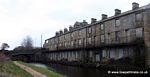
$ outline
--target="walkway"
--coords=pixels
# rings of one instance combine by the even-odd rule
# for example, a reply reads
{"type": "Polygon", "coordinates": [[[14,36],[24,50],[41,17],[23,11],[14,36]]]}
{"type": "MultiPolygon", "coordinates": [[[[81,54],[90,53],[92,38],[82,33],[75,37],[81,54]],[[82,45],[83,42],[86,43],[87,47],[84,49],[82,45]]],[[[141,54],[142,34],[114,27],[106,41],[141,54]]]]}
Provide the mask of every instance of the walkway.
{"type": "Polygon", "coordinates": [[[34,77],[47,77],[47,76],[40,73],[27,66],[26,66],[15,61],[14,60],[14,64],[15,64],[29,73],[34,77]]]}

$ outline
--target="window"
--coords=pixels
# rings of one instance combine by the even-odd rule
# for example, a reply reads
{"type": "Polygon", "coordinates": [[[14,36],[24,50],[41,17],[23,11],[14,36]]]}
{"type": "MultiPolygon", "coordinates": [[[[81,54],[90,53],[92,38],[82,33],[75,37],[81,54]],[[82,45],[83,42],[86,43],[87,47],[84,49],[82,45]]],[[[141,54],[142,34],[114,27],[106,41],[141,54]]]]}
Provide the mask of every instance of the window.
{"type": "Polygon", "coordinates": [[[91,33],[91,30],[93,29],[89,28],[88,27],[88,32],[91,33]]]}
{"type": "Polygon", "coordinates": [[[118,19],[115,20],[115,25],[116,27],[120,26],[120,20],[118,19]]]}
{"type": "Polygon", "coordinates": [[[74,43],[72,42],[74,41],[71,41],[71,45],[72,47],[74,43]]]}
{"type": "Polygon", "coordinates": [[[104,35],[101,35],[101,42],[104,42],[104,35]]]}
{"type": "Polygon", "coordinates": [[[140,14],[136,14],[136,21],[138,22],[142,21],[142,14],[138,13],[140,14]]]}
{"type": "Polygon", "coordinates": [[[102,23],[100,26],[101,30],[104,30],[104,25],[102,23]]]}
{"type": "Polygon", "coordinates": [[[96,61],[100,61],[100,54],[96,54],[96,61]]]}
{"type": "Polygon", "coordinates": [[[111,42],[110,33],[108,33],[107,38],[108,39],[106,39],[109,44],[111,42]]]}
{"type": "Polygon", "coordinates": [[[79,37],[81,34],[81,29],[79,32],[79,37]]]}
{"type": "Polygon", "coordinates": [[[61,48],[61,43],[59,45],[61,48]]]}
{"type": "Polygon", "coordinates": [[[91,50],[89,56],[92,57],[93,57],[93,54],[91,50]]]}
{"type": "Polygon", "coordinates": [[[103,57],[107,57],[107,55],[106,50],[102,50],[102,55],[103,57]]]}
{"type": "Polygon", "coordinates": [[[56,48],[57,48],[57,45],[53,46],[56,48]]]}
{"type": "Polygon", "coordinates": [[[65,42],[65,47],[67,47],[67,42],[65,42]]]}
{"type": "Polygon", "coordinates": [[[125,31],[125,35],[126,41],[129,41],[131,36],[130,35],[130,30],[128,29],[126,30],[125,31]]]}
{"type": "Polygon", "coordinates": [[[115,58],[115,54],[116,56],[115,51],[114,49],[113,49],[111,50],[110,51],[110,58],[115,58]]]}
{"type": "Polygon", "coordinates": [[[73,38],[73,33],[71,33],[71,38],[73,38]]]}
{"type": "Polygon", "coordinates": [[[116,32],[115,33],[115,40],[118,41],[120,40],[120,32],[118,31],[116,32]]]}
{"type": "Polygon", "coordinates": [[[90,45],[91,43],[91,38],[88,38],[88,41],[90,45]]]}
{"type": "Polygon", "coordinates": [[[136,37],[142,37],[143,35],[143,28],[136,28],[136,37]]]}
{"type": "Polygon", "coordinates": [[[48,43],[48,40],[44,41],[47,43],[48,43]]]}
{"type": "Polygon", "coordinates": [[[79,41],[79,45],[81,45],[81,38],[79,41]]]}
{"type": "Polygon", "coordinates": [[[122,58],[124,55],[124,51],[122,47],[120,50],[119,48],[119,54],[118,58],[122,58]]]}

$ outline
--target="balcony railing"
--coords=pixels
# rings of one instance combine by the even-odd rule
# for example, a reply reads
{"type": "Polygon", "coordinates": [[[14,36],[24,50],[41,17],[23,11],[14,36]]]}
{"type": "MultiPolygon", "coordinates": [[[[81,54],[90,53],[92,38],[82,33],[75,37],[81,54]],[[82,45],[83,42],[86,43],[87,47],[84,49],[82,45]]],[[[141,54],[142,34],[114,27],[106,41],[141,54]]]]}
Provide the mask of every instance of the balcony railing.
{"type": "MultiPolygon", "coordinates": [[[[99,45],[97,45],[94,43],[93,42],[90,46],[87,42],[85,46],[84,41],[81,45],[75,44],[73,46],[69,45],[65,47],[66,46],[61,46],[61,47],[57,45],[58,46],[53,47],[55,46],[50,47],[50,50],[68,50],[73,49],[88,48],[99,47],[110,46],[121,45],[125,45],[138,44],[136,43],[140,44],[138,43],[144,43],[144,37],[143,36],[141,37],[137,37],[134,35],[129,35],[131,36],[126,36],[114,38],[110,38],[106,39],[105,37],[104,42],[98,41],[100,42],[99,45]]],[[[49,48],[49,45],[47,44],[44,45],[49,48]]]]}
{"type": "Polygon", "coordinates": [[[138,43],[143,43],[144,41],[144,37],[143,36],[141,37],[136,37],[135,35],[131,35],[129,36],[118,37],[116,38],[118,39],[114,38],[105,39],[105,42],[103,44],[107,45],[116,44],[128,44],[133,43],[131,44],[135,43],[133,44],[138,43]]]}

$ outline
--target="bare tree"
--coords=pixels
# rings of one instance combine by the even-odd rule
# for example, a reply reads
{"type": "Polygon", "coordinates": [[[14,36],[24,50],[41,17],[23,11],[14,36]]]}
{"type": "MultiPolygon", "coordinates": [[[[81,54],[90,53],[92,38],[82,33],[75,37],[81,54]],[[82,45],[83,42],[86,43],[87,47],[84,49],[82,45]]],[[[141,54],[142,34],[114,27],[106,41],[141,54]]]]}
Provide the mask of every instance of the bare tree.
{"type": "Polygon", "coordinates": [[[2,43],[1,48],[1,50],[5,50],[10,47],[9,46],[7,43],[2,43]]]}
{"type": "Polygon", "coordinates": [[[30,36],[26,36],[23,40],[21,44],[21,46],[25,48],[25,50],[29,50],[33,49],[33,41],[31,37],[30,36]]]}

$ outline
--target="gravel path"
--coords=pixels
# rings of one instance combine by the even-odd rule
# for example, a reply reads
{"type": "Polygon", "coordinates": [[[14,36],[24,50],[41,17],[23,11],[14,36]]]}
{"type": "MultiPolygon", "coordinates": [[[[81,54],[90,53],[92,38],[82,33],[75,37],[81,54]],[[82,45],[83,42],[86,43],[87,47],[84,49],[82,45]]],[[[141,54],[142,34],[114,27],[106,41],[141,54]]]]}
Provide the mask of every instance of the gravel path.
{"type": "Polygon", "coordinates": [[[15,61],[14,60],[14,64],[15,64],[29,73],[34,77],[47,77],[47,76],[40,73],[27,66],[26,66],[15,61]]]}

